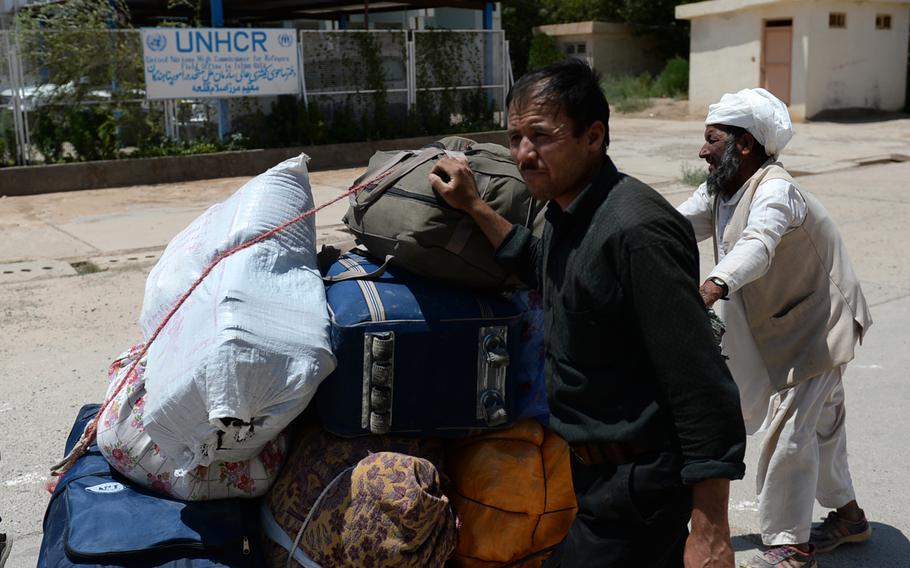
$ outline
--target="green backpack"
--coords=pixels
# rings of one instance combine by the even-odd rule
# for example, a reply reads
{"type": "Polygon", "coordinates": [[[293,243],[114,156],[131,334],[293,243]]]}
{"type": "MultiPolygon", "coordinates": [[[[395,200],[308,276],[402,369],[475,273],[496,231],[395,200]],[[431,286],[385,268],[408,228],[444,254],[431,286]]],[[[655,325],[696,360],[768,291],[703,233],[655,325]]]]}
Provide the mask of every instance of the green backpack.
{"type": "Polygon", "coordinates": [[[532,198],[508,150],[497,144],[479,144],[465,138],[447,137],[422,150],[393,152],[379,151],[371,158],[367,171],[355,181],[355,185],[393,170],[390,174],[355,195],[343,220],[355,237],[373,256],[385,259],[412,272],[460,286],[476,289],[499,290],[517,287],[521,284],[496,262],[493,248],[480,229],[468,215],[451,207],[436,195],[427,178],[436,161],[448,155],[464,155],[473,171],[480,196],[496,211],[510,222],[534,228],[543,205],[532,198]]]}

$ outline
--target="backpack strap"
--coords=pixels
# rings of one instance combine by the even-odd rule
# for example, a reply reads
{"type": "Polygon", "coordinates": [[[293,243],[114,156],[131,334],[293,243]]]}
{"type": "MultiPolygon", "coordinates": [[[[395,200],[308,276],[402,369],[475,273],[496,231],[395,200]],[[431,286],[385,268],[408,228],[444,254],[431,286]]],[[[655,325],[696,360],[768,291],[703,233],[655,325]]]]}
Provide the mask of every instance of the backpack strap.
{"type": "MultiPolygon", "coordinates": [[[[444,249],[456,255],[461,254],[475,230],[478,227],[471,217],[465,214],[456,225],[449,240],[445,245],[444,249]]],[[[485,197],[491,183],[492,177],[488,175],[475,172],[475,180],[478,192],[481,197],[485,197]]]]}
{"type": "Polygon", "coordinates": [[[378,172],[371,172],[372,176],[380,175],[396,167],[394,173],[385,177],[374,187],[365,189],[351,202],[351,208],[361,212],[369,207],[384,194],[387,189],[416,168],[446,153],[444,149],[432,147],[423,149],[416,153],[410,152],[401,152],[397,154],[378,172]],[[358,198],[363,195],[363,199],[358,198]]]}

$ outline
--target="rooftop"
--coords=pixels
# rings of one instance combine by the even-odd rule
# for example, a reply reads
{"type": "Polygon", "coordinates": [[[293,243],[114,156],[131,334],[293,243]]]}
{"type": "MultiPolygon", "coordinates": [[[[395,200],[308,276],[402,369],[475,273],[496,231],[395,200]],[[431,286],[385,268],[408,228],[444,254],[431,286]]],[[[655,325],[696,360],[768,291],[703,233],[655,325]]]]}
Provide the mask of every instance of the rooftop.
{"type": "MultiPolygon", "coordinates": [[[[246,0],[222,0],[225,26],[249,24],[289,20],[312,19],[335,19],[344,14],[357,14],[407,10],[441,7],[455,7],[473,9],[483,9],[485,2],[481,0],[398,0],[386,1],[366,0],[362,1],[342,0],[260,0],[253,2],[246,0]]],[[[127,0],[134,21],[139,22],[168,13],[168,4],[174,4],[166,0],[127,0]]],[[[203,2],[203,20],[209,8],[209,2],[203,2]]]]}
{"type": "MultiPolygon", "coordinates": [[[[676,6],[675,13],[677,19],[688,20],[708,16],[758,8],[775,4],[796,3],[800,0],[711,0],[676,6]]],[[[881,0],[881,3],[910,5],[910,0],[881,0]]]]}

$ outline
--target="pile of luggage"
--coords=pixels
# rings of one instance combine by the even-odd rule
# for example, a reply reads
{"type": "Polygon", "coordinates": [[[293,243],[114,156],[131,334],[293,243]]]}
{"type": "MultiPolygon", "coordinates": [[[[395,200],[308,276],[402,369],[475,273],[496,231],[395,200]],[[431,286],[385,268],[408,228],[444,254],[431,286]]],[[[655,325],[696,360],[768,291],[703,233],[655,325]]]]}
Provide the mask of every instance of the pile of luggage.
{"type": "Polygon", "coordinates": [[[461,156],[472,165],[481,195],[509,220],[533,226],[541,217],[505,147],[450,137],[421,150],[377,154],[356,186],[345,222],[361,246],[324,248],[317,256],[306,155],[288,160],[250,181],[226,202],[215,205],[174,238],[148,278],[141,322],[148,345],[135,346],[112,364],[106,404],[83,407],[67,443],[67,452],[99,411],[96,441],[56,484],[46,515],[39,567],[98,566],[537,566],[564,537],[576,511],[567,443],[546,428],[541,302],[496,265],[490,245],[469,218],[441,203],[428,184],[428,172],[441,156],[461,156]],[[263,240],[256,237],[298,216],[300,220],[263,240]]]}

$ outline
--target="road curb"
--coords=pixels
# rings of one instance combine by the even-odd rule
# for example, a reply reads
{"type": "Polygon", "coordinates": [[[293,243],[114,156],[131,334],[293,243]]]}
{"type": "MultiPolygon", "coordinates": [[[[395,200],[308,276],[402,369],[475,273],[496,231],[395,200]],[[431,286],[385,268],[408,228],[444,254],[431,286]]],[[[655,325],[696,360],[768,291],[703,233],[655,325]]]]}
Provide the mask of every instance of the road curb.
{"type": "MultiPolygon", "coordinates": [[[[61,164],[0,168],[0,195],[19,196],[115,187],[137,186],[229,177],[254,176],[288,158],[304,153],[310,157],[309,171],[331,170],[366,166],[371,156],[378,150],[396,150],[404,148],[420,148],[441,138],[441,136],[422,137],[324,145],[223,152],[210,154],[110,160],[61,164]]],[[[460,134],[477,142],[507,144],[507,136],[503,130],[460,134]]]]}

